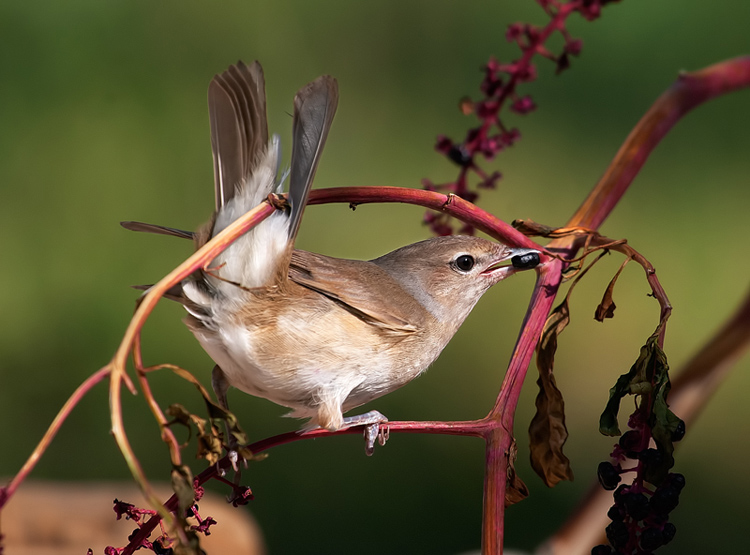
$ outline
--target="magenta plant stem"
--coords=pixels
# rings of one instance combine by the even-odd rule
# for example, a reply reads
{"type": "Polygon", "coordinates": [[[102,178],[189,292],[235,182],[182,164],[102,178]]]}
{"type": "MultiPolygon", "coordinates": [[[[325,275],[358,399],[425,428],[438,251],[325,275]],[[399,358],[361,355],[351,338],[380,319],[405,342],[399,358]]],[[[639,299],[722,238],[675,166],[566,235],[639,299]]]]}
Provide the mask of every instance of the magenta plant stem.
{"type": "Polygon", "coordinates": [[[415,189],[383,186],[379,187],[348,187],[321,189],[311,191],[308,204],[321,204],[337,202],[346,202],[355,207],[360,204],[373,203],[407,203],[421,206],[449,214],[465,222],[510,246],[536,249],[540,246],[508,224],[471,203],[455,195],[415,189]]]}
{"type": "Polygon", "coordinates": [[[502,553],[504,538],[504,516],[508,471],[513,464],[515,438],[513,433],[515,412],[528,368],[560,284],[563,263],[559,260],[552,260],[541,268],[524,324],[518,340],[496,402],[486,419],[495,423],[486,437],[486,466],[485,471],[482,546],[482,552],[490,554],[502,553]]]}
{"type": "Polygon", "coordinates": [[[631,132],[621,147],[604,175],[585,201],[568,222],[567,226],[580,226],[597,230],[617,204],[654,149],[670,129],[691,110],[706,101],[750,85],[750,56],[743,56],[718,63],[698,71],[682,73],[669,89],[660,96],[631,132]]]}

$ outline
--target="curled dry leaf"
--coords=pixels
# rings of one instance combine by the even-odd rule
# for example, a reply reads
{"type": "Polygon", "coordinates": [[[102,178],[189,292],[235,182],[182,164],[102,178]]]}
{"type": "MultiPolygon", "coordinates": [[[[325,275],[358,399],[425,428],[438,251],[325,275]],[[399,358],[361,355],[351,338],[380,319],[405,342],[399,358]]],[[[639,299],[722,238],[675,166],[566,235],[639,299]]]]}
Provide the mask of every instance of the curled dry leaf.
{"type": "Polygon", "coordinates": [[[526,236],[535,236],[550,237],[555,232],[557,228],[538,223],[531,220],[517,219],[512,221],[511,225],[526,236]]]}
{"type": "Polygon", "coordinates": [[[574,235],[586,235],[599,236],[597,231],[585,228],[573,226],[561,227],[554,227],[539,223],[529,219],[517,219],[512,221],[511,225],[520,232],[527,236],[540,236],[554,239],[574,235]]]}
{"type": "Polygon", "coordinates": [[[673,452],[674,448],[673,441],[674,435],[682,420],[669,409],[667,398],[671,385],[668,372],[669,368],[665,354],[658,344],[658,334],[653,334],[642,348],[638,358],[628,373],[621,375],[610,392],[610,398],[600,419],[600,433],[612,436],[621,435],[617,420],[621,399],[626,395],[640,395],[641,399],[637,410],[644,412],[642,418],[648,425],[657,448],[661,455],[658,460],[658,464],[650,465],[645,469],[644,480],[657,485],[662,481],[674,464],[673,452]]]}
{"type": "Polygon", "coordinates": [[[167,424],[168,426],[176,423],[185,426],[188,430],[190,435],[188,441],[192,435],[194,426],[198,442],[198,448],[197,457],[205,459],[210,464],[215,464],[221,457],[222,449],[221,436],[217,428],[204,419],[196,415],[191,413],[183,406],[179,404],[172,404],[165,411],[167,415],[171,416],[173,420],[167,424]]]}
{"type": "Polygon", "coordinates": [[[240,428],[239,423],[235,415],[216,404],[209,398],[209,397],[205,396],[204,397],[211,422],[218,420],[224,421],[229,434],[234,437],[237,445],[244,445],[248,443],[248,439],[246,433],[240,428]]]}
{"type": "Polygon", "coordinates": [[[613,292],[616,282],[625,266],[632,259],[626,258],[610,282],[603,296],[602,300],[596,309],[594,317],[597,321],[602,322],[607,318],[613,318],[616,305],[613,300],[613,292]]]}
{"type": "Polygon", "coordinates": [[[523,500],[529,495],[529,491],[526,485],[517,475],[515,471],[515,461],[517,457],[517,447],[514,439],[510,447],[508,455],[507,478],[505,496],[505,506],[507,507],[523,500]]]}
{"type": "MultiPolygon", "coordinates": [[[[209,418],[212,424],[210,430],[215,430],[213,425],[215,421],[220,420],[224,422],[228,431],[235,439],[238,445],[244,445],[248,443],[248,439],[246,434],[240,427],[236,416],[232,413],[224,409],[213,401],[210,395],[203,385],[189,372],[181,368],[169,365],[169,369],[182,378],[191,383],[195,386],[203,398],[206,405],[209,418]]],[[[186,409],[183,410],[187,413],[186,409]]]]}
{"type": "Polygon", "coordinates": [[[568,436],[565,420],[564,401],[553,374],[554,358],[557,347],[557,337],[568,324],[570,319],[567,296],[564,301],[554,309],[548,318],[540,341],[537,355],[538,379],[539,392],[535,402],[537,411],[529,426],[531,463],[534,470],[544,481],[548,487],[553,487],[562,480],[573,480],[573,473],[568,459],[562,451],[568,436]]]}
{"type": "Polygon", "coordinates": [[[171,474],[172,487],[178,499],[179,510],[178,515],[184,515],[188,508],[194,504],[195,498],[195,492],[193,488],[193,478],[192,473],[189,467],[185,465],[174,465],[171,474]]]}

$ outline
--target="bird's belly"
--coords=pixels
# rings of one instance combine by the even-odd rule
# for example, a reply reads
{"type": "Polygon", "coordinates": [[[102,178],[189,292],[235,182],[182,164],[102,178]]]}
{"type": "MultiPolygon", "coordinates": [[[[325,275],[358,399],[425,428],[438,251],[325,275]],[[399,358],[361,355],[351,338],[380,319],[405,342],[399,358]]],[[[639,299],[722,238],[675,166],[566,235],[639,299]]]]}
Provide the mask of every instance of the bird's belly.
{"type": "Polygon", "coordinates": [[[219,332],[204,330],[192,330],[206,352],[221,369],[230,385],[248,394],[267,399],[280,405],[294,408],[298,405],[297,401],[303,394],[288,377],[281,357],[275,362],[259,355],[257,346],[247,330],[236,326],[223,326],[219,332]]]}
{"type": "Polygon", "coordinates": [[[215,321],[211,329],[190,327],[202,346],[223,371],[230,385],[249,394],[267,399],[277,404],[295,409],[295,416],[305,414],[315,407],[334,399],[346,411],[393,391],[415,378],[435,360],[447,341],[434,334],[388,334],[326,301],[324,308],[308,318],[299,318],[291,305],[282,311],[276,311],[272,318],[264,318],[262,309],[241,318],[224,313],[220,322],[215,321]]]}
{"type": "Polygon", "coordinates": [[[259,341],[256,330],[237,325],[223,325],[219,331],[193,330],[204,349],[222,370],[231,385],[249,394],[267,399],[277,404],[296,409],[316,407],[326,396],[347,399],[346,406],[352,408],[390,392],[417,376],[431,361],[422,362],[411,357],[400,355],[379,337],[357,341],[343,330],[331,334],[331,329],[323,321],[315,328],[322,333],[312,334],[308,331],[296,335],[289,326],[282,327],[283,333],[268,334],[259,341]]]}

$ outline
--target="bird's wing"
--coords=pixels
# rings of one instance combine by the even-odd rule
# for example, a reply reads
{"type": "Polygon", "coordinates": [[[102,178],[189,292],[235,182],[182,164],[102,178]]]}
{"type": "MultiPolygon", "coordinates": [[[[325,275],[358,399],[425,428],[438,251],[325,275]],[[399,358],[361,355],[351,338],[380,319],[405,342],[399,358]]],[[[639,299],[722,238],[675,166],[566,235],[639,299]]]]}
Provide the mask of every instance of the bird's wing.
{"type": "Polygon", "coordinates": [[[304,251],[296,250],[292,253],[289,276],[293,282],[324,295],[354,315],[366,322],[390,333],[409,334],[417,332],[424,327],[426,315],[424,308],[381,268],[371,262],[337,259],[304,251]],[[372,288],[365,284],[373,284],[372,288]]]}

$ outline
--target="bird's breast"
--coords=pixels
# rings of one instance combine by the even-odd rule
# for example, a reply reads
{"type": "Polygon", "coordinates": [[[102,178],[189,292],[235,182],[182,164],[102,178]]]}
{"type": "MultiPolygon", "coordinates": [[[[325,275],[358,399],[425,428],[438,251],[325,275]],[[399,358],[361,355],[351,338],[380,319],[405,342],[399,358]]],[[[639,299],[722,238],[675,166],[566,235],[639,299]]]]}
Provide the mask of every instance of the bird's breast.
{"type": "Polygon", "coordinates": [[[345,408],[352,408],[394,390],[415,378],[435,360],[449,339],[435,322],[412,333],[395,334],[366,322],[322,295],[301,287],[292,287],[292,293],[263,296],[249,296],[239,310],[215,310],[212,328],[191,328],[205,350],[222,369],[231,385],[245,392],[292,408],[315,405],[321,393],[347,390],[351,392],[345,408]]]}

